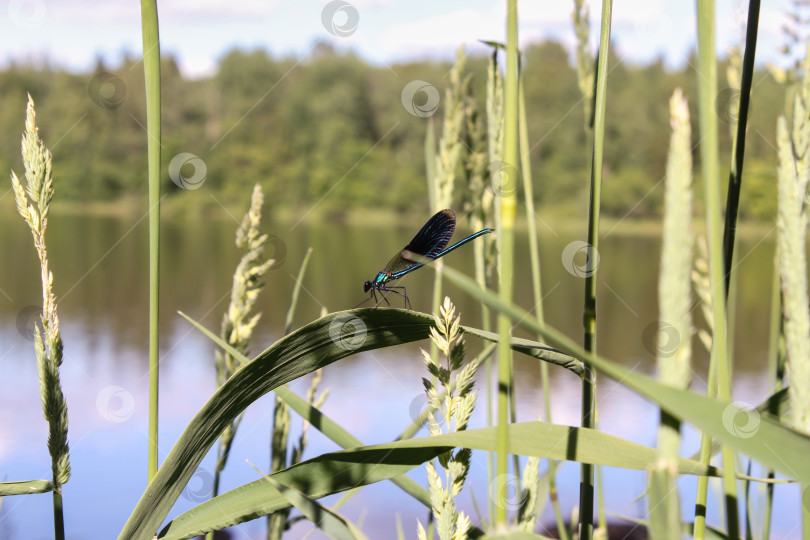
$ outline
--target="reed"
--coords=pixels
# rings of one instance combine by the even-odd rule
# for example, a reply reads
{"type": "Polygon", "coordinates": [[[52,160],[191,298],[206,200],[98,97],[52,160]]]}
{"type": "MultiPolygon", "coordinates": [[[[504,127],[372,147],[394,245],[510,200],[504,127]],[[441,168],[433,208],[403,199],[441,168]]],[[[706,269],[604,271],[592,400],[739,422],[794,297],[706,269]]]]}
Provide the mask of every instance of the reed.
{"type": "MultiPolygon", "coordinates": [[[[506,61],[506,72],[504,80],[503,131],[503,146],[502,187],[498,203],[497,225],[499,245],[498,269],[499,275],[499,294],[503,302],[510,302],[514,294],[513,271],[514,249],[514,232],[517,203],[518,129],[518,55],[517,0],[508,0],[506,18],[507,26],[506,61]]],[[[498,394],[496,478],[505,478],[508,471],[508,451],[507,428],[509,421],[509,389],[512,383],[512,351],[509,345],[511,334],[511,324],[508,318],[502,314],[497,318],[497,328],[499,336],[498,359],[498,394]]],[[[504,527],[507,522],[507,508],[503,505],[496,505],[494,525],[504,527]]]]}
{"type": "MultiPolygon", "coordinates": [[[[599,219],[600,215],[605,135],[605,124],[608,64],[612,11],[612,0],[603,0],[599,52],[596,67],[593,115],[593,143],[587,242],[583,323],[584,327],[584,348],[590,355],[597,351],[597,302],[596,285],[599,251],[599,219]]],[[[594,468],[589,464],[582,464],[580,476],[579,537],[589,539],[593,537],[594,468]]],[[[596,374],[592,372],[582,383],[581,423],[582,427],[594,427],[596,422],[596,374]]],[[[600,509],[600,521],[603,521],[603,513],[600,509]]],[[[587,80],[579,82],[582,88],[587,80]]]]}
{"type": "Polygon", "coordinates": [[[42,290],[41,328],[37,325],[34,335],[34,344],[40,387],[40,395],[43,413],[48,425],[48,450],[51,458],[54,528],[54,537],[58,540],[65,539],[62,492],[62,485],[69,480],[71,472],[69,453],[67,404],[60,383],[60,368],[63,357],[63,344],[60,333],[56,299],[53,289],[54,277],[50,269],[45,239],[50,206],[54,193],[52,162],[52,154],[39,138],[34,103],[29,94],[26,115],[26,119],[21,148],[23,157],[25,186],[12,170],[11,179],[17,210],[31,231],[35,248],[39,259],[42,290]]]}
{"type": "MultiPolygon", "coordinates": [[[[300,462],[307,444],[307,436],[310,423],[305,418],[296,445],[288,453],[291,416],[290,406],[277,391],[273,414],[273,430],[271,436],[271,473],[276,472],[300,462]]],[[[289,334],[292,330],[294,316],[303,282],[312,253],[312,248],[308,248],[296,278],[285,323],[285,334],[289,334]]],[[[290,527],[289,516],[291,507],[271,514],[267,518],[267,536],[268,540],[282,537],[283,532],[290,527]]],[[[318,387],[322,378],[322,373],[319,369],[313,375],[306,396],[306,403],[313,408],[321,408],[328,394],[328,389],[317,396],[318,387]]]]}
{"type": "MultiPolygon", "coordinates": [[[[263,277],[276,261],[272,259],[264,260],[264,249],[269,236],[261,231],[261,214],[264,199],[260,185],[256,184],[252,193],[250,207],[237,229],[235,243],[244,253],[234,272],[232,283],[230,303],[222,319],[220,337],[231,346],[242,354],[247,354],[250,340],[262,313],[253,313],[254,307],[263,286],[263,277]]],[[[219,441],[212,493],[214,497],[218,494],[222,473],[228,461],[233,440],[242,419],[241,414],[223,430],[219,441]]],[[[223,385],[240,366],[236,357],[218,349],[215,353],[215,370],[218,387],[223,385]]]]}
{"type": "MultiPolygon", "coordinates": [[[[687,389],[691,373],[691,337],[693,333],[691,311],[691,279],[693,232],[691,227],[692,215],[692,188],[691,131],[688,106],[681,90],[677,88],[670,100],[670,119],[672,130],[667,166],[663,241],[658,292],[660,317],[658,335],[666,340],[666,346],[656,348],[659,381],[676,388],[687,389]]],[[[660,460],[650,476],[649,514],[652,536],[656,538],[673,538],[681,535],[681,515],[677,481],[677,462],[680,446],[680,421],[662,410],[658,438],[660,460]]]]}
{"type": "MultiPolygon", "coordinates": [[[[443,365],[431,354],[422,350],[423,359],[431,377],[422,379],[429,405],[427,416],[429,429],[432,436],[442,435],[442,425],[449,434],[466,430],[476,402],[477,392],[474,388],[474,377],[479,362],[471,362],[464,365],[465,345],[460,326],[460,318],[449,297],[445,297],[438,314],[434,315],[435,325],[430,331],[431,342],[443,355],[443,365]]],[[[438,463],[445,473],[444,482],[440,477],[432,460],[427,463],[428,481],[432,512],[440,540],[452,540],[466,537],[471,527],[469,516],[456,508],[455,498],[462,490],[470,468],[471,450],[466,448],[441,453],[438,457],[438,463]]],[[[427,540],[427,533],[422,523],[417,521],[417,531],[419,540],[427,540]]]]}
{"type": "MultiPolygon", "coordinates": [[[[428,136],[426,140],[426,160],[429,164],[428,169],[428,185],[430,202],[434,205],[431,209],[432,213],[451,207],[457,178],[457,171],[465,152],[464,142],[467,107],[466,98],[469,92],[471,76],[466,73],[465,49],[462,45],[457,52],[456,61],[449,73],[450,84],[445,92],[444,113],[441,136],[438,143],[438,150],[428,145],[433,137],[432,123],[428,123],[428,136]]],[[[441,273],[435,273],[434,278],[432,312],[438,312],[442,296],[442,286],[441,273]]],[[[437,355],[437,350],[431,345],[431,353],[437,355]]],[[[442,261],[436,263],[441,267],[442,261]]]]}
{"type": "MultiPolygon", "coordinates": [[[[494,47],[487,67],[486,105],[486,124],[488,168],[491,184],[494,177],[492,168],[503,162],[503,78],[498,65],[498,47],[494,47]]],[[[492,239],[486,238],[483,245],[479,242],[475,242],[476,256],[476,280],[483,289],[491,285],[488,280],[494,279],[492,274],[497,274],[500,258],[495,256],[497,252],[498,237],[496,233],[492,239]],[[490,249],[484,251],[487,244],[490,249]]],[[[485,365],[487,395],[486,406],[487,426],[494,425],[493,407],[495,403],[493,378],[492,359],[487,357],[485,365]]],[[[488,223],[496,221],[499,214],[499,208],[495,203],[494,190],[481,187],[480,206],[484,212],[488,223]]],[[[482,327],[489,331],[490,321],[490,309],[482,302],[482,327]]],[[[496,465],[493,453],[488,460],[488,478],[492,481],[495,475],[496,465]]],[[[490,497],[490,518],[495,516],[495,501],[490,497]]]]}
{"type": "MultiPolygon", "coordinates": [[[[779,118],[777,126],[777,140],[779,160],[778,177],[779,212],[777,224],[779,232],[780,273],[784,315],[784,330],[793,427],[799,431],[810,434],[810,358],[810,309],[808,305],[806,248],[808,183],[810,178],[810,126],[807,115],[810,108],[810,47],[808,47],[804,64],[804,74],[801,84],[794,95],[790,121],[783,116],[779,118]]],[[[805,538],[810,534],[810,505],[804,504],[801,509],[805,538]]],[[[807,490],[810,484],[805,483],[802,490],[807,490]]]]}
{"type": "Polygon", "coordinates": [[[143,43],[143,60],[146,91],[147,136],[148,154],[149,247],[149,423],[148,476],[149,481],[153,480],[158,468],[158,406],[159,384],[159,302],[160,232],[161,124],[161,86],[160,43],[156,0],[141,0],[141,24],[143,43]]]}

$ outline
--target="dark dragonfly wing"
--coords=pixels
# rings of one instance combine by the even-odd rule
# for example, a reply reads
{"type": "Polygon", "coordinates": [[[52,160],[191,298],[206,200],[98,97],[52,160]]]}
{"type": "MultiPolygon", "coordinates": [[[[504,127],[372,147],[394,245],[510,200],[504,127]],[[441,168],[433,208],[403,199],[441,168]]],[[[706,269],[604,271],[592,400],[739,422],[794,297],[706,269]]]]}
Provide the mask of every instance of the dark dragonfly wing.
{"type": "Polygon", "coordinates": [[[454,232],[456,219],[453,211],[449,209],[445,209],[438,212],[430,219],[414,237],[404,249],[431,259],[435,258],[444,248],[448,243],[454,232]]]}
{"type": "Polygon", "coordinates": [[[403,251],[409,251],[430,259],[435,259],[448,243],[453,234],[455,226],[455,213],[449,209],[444,209],[435,214],[420,230],[403,250],[396,254],[385,267],[385,271],[391,274],[391,278],[395,279],[422,266],[422,264],[402,258],[403,251]]]}

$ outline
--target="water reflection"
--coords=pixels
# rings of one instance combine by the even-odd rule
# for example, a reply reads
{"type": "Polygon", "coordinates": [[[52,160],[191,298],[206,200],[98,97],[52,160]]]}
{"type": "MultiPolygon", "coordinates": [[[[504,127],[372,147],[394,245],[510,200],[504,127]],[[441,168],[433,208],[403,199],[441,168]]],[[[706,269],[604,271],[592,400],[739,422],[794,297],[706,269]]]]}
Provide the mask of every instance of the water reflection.
{"type": "MultiPolygon", "coordinates": [[[[146,465],[148,276],[146,272],[147,220],[53,215],[48,237],[65,347],[63,381],[70,411],[70,437],[73,477],[64,489],[67,529],[84,538],[114,538],[145,487],[146,465]],[[115,496],[98,496],[107,479],[114,479],[115,496]]],[[[232,273],[240,255],[232,242],[237,223],[226,219],[164,222],[161,267],[161,445],[163,458],[186,424],[215,390],[211,344],[176,313],[180,309],[217,332],[229,299],[232,273]]],[[[363,299],[362,284],[388,261],[383,256],[406,244],[414,229],[353,228],[328,224],[296,227],[269,225],[284,260],[268,274],[258,307],[264,313],[253,343],[255,353],[280,338],[295,277],[308,245],[314,250],[296,314],[296,328],[318,317],[323,307],[331,311],[351,308],[363,299]]],[[[27,229],[15,215],[0,216],[0,240],[9,261],[0,275],[0,379],[8,382],[0,400],[0,474],[10,480],[48,478],[47,427],[41,416],[33,354],[26,328],[26,308],[40,305],[39,270],[27,229]]],[[[421,397],[424,368],[416,344],[354,356],[325,369],[323,386],[332,389],[324,410],[366,443],[392,440],[411,420],[411,404],[421,397]]],[[[660,242],[655,236],[622,236],[614,233],[603,240],[599,260],[599,351],[616,362],[652,374],[655,360],[643,338],[646,329],[657,320],[657,277],[660,242]]],[[[767,395],[765,364],[773,240],[754,238],[740,241],[734,366],[738,399],[756,403],[767,395]]],[[[566,269],[561,254],[576,236],[541,232],[545,321],[581,342],[584,280],[566,269]]],[[[654,444],[657,409],[604,377],[599,388],[601,429],[646,445],[654,444]]],[[[235,441],[223,484],[226,490],[256,478],[244,461],[267,465],[273,396],[266,396],[249,410],[235,441]]],[[[394,535],[394,512],[400,512],[407,531],[417,517],[424,520],[425,510],[387,483],[366,488],[344,508],[352,520],[369,510],[366,530],[373,539],[394,535]]],[[[50,499],[46,495],[5,499],[0,516],[1,538],[47,538],[51,536],[50,499]]],[[[643,516],[644,504],[632,502],[646,487],[644,473],[605,472],[613,512],[643,516]]],[[[533,420],[544,413],[537,362],[517,356],[519,420],[533,420]]],[[[579,380],[561,369],[552,369],[554,422],[578,425],[579,380]]],[[[429,311],[433,273],[423,270],[403,279],[415,310],[429,311]]],[[[518,248],[515,272],[518,303],[532,311],[528,251],[518,248]]],[[[563,505],[567,512],[576,504],[577,466],[566,463],[559,474],[563,505]]],[[[481,308],[452,286],[444,284],[468,325],[481,326],[481,308]]],[[[188,497],[181,497],[171,515],[196,505],[214,461],[208,456],[188,497]]],[[[479,505],[486,495],[486,456],[476,454],[469,484],[479,505]]],[[[695,388],[705,387],[707,354],[695,340],[695,388]]],[[[458,250],[445,263],[461,269],[471,269],[473,250],[458,250]]],[[[335,444],[312,432],[308,456],[336,449],[335,444]]],[[[262,522],[243,525],[246,537],[262,537],[262,522]]],[[[686,453],[697,447],[697,435],[687,428],[686,453]]],[[[788,536],[795,515],[787,513],[781,537],[788,536]]],[[[475,426],[485,425],[483,406],[472,420],[475,426]]],[[[300,523],[290,537],[301,537],[310,527],[300,523]]],[[[308,381],[294,381],[292,389],[304,393],[308,381]]],[[[424,470],[419,468],[410,475],[424,485],[424,470]]],[[[475,515],[469,492],[461,504],[475,515]]],[[[470,355],[481,347],[475,339],[469,339],[470,355]]],[[[685,493],[693,489],[691,479],[683,480],[685,493]]],[[[525,247],[525,237],[518,236],[517,245],[525,247]]],[[[696,323],[704,326],[696,306],[696,323]]],[[[516,335],[534,337],[517,328],[516,335]]]]}

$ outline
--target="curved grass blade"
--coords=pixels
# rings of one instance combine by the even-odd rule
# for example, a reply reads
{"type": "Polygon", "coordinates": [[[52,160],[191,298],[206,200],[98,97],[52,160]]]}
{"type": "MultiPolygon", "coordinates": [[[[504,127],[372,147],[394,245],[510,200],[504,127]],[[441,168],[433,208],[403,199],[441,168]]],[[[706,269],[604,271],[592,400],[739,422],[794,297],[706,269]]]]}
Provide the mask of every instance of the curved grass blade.
{"type": "MultiPolygon", "coordinates": [[[[585,373],[585,364],[580,360],[558,350],[548,346],[531,340],[513,337],[510,338],[511,348],[516,351],[564,368],[582,378],[585,373]]],[[[476,336],[491,342],[497,342],[499,338],[498,333],[490,332],[467,326],[461,326],[465,333],[476,336]]]]}
{"type": "MultiPolygon", "coordinates": [[[[366,308],[331,314],[309,324],[281,339],[235,373],[211,398],[191,421],[173,448],[131,515],[120,535],[120,539],[135,540],[151,538],[165,518],[199,464],[226,424],[247,408],[256,399],[286,383],[355,353],[426,339],[433,324],[433,317],[404,310],[366,308]]],[[[559,363],[561,353],[526,340],[518,340],[516,345],[536,357],[559,363]]],[[[577,363],[568,356],[567,363],[577,363]]]]}
{"type": "MultiPolygon", "coordinates": [[[[310,498],[317,498],[387,479],[400,475],[452,448],[461,447],[494,452],[496,427],[476,429],[417,439],[410,439],[325,454],[290,467],[271,476],[287,486],[295,488],[310,498]]],[[[656,450],[591,429],[556,425],[543,422],[529,422],[508,425],[508,453],[647,471],[658,459],[656,450]]],[[[160,534],[162,540],[180,540],[247,521],[289,506],[289,502],[264,480],[256,480],[205,502],[177,517],[160,534]]],[[[718,476],[716,468],[682,458],[678,466],[681,474],[718,476]]]]}
{"type": "MultiPolygon", "coordinates": [[[[362,442],[318,409],[284,386],[274,389],[278,398],[329,439],[345,449],[366,446],[362,442]]],[[[513,348],[517,351],[565,368],[580,376],[584,371],[583,363],[569,356],[538,343],[514,337],[512,341],[513,348]]],[[[403,476],[399,478],[392,478],[392,482],[430,509],[429,494],[424,488],[408,477],[403,476]]],[[[218,336],[184,314],[179,313],[226,352],[244,364],[250,360],[218,336]]],[[[466,332],[492,342],[485,350],[490,349],[496,344],[497,334],[469,327],[461,327],[466,332]]],[[[408,427],[400,438],[410,438],[425,421],[420,417],[408,427]]],[[[414,312],[407,312],[421,316],[432,323],[432,317],[414,312]]]]}
{"type": "Polygon", "coordinates": [[[805,457],[810,454],[810,437],[766,416],[744,417],[749,410],[736,403],[730,403],[684,390],[674,389],[616,364],[596,354],[589,354],[568,337],[547,325],[539,326],[535,318],[519,307],[502,302],[500,298],[490,291],[481,289],[475,281],[447,266],[443,271],[445,276],[465,292],[482,301],[492,308],[506,314],[519,325],[532,332],[540,334],[552,344],[582,357],[586,363],[597,368],[624,386],[651,400],[678,419],[688,422],[733,448],[769,467],[781,472],[790,478],[810,483],[810,462],[805,457]],[[741,425],[736,422],[750,418],[753,425],[741,425]],[[737,416],[742,413],[743,419],[737,416]]]}
{"type": "Polygon", "coordinates": [[[53,484],[47,480],[31,480],[27,481],[20,481],[4,482],[0,483],[0,497],[42,493],[46,493],[53,490],[53,484]]]}
{"type": "Polygon", "coordinates": [[[419,340],[427,337],[431,323],[429,319],[398,310],[376,310],[370,308],[331,314],[307,325],[283,338],[240,369],[218,390],[191,421],[178,440],[143,495],[118,537],[122,540],[139,540],[152,538],[203,458],[227,424],[256,400],[277,387],[355,353],[419,340]]]}
{"type": "Polygon", "coordinates": [[[551,538],[534,533],[523,531],[509,531],[505,532],[493,532],[482,537],[478,540],[552,540],[551,538]]]}
{"type": "Polygon", "coordinates": [[[308,497],[294,488],[286,486],[266,475],[265,480],[278,491],[291,505],[296,507],[305,517],[330,537],[339,540],[367,540],[366,536],[354,525],[336,512],[308,497]]]}
{"type": "MultiPolygon", "coordinates": [[[[625,522],[639,526],[640,528],[649,529],[650,524],[648,520],[612,513],[609,513],[612,517],[625,522]]],[[[711,526],[707,526],[704,531],[706,539],[713,540],[729,540],[728,536],[723,531],[711,526]]],[[[694,527],[694,523],[690,522],[682,522],[681,527],[683,536],[694,537],[695,533],[694,527]]]]}
{"type": "MultiPolygon", "coordinates": [[[[299,491],[306,496],[315,499],[399,476],[446,451],[446,446],[417,449],[341,451],[323,455],[300,463],[271,475],[274,480],[299,491]]],[[[259,479],[211,499],[182,514],[169,523],[158,536],[162,540],[177,540],[191,538],[213,530],[218,530],[260,517],[290,506],[290,502],[273,486],[264,479],[259,479]]]]}
{"type": "MultiPolygon", "coordinates": [[[[756,408],[757,415],[771,415],[774,419],[783,422],[790,422],[786,415],[790,412],[789,387],[786,387],[779,390],[760,403],[756,408]]],[[[721,448],[721,444],[717,441],[713,441],[710,450],[710,455],[713,456],[719,452],[721,448]]],[[[695,460],[700,460],[701,451],[699,450],[689,458],[695,460]]]]}

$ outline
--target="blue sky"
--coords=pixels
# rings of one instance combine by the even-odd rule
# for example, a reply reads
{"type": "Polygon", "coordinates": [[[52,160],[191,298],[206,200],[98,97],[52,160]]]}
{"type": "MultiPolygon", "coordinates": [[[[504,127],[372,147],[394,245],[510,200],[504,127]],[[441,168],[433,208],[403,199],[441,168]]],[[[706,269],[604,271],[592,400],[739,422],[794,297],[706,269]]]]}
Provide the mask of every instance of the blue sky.
{"type": "MultiPolygon", "coordinates": [[[[332,4],[333,34],[324,23],[324,11],[330,3],[326,0],[167,0],[158,2],[163,52],[176,55],[186,76],[209,75],[224,52],[232,48],[265,48],[277,55],[306,56],[316,40],[327,40],[340,49],[351,49],[370,62],[381,64],[420,58],[451,58],[460,44],[465,44],[470,52],[483,51],[477,39],[503,41],[505,33],[505,0],[344,0],[342,5],[332,4]]],[[[141,45],[139,1],[131,0],[0,0],[0,65],[7,65],[10,60],[40,62],[44,59],[72,70],[90,70],[99,55],[115,66],[125,53],[140,55],[141,45]]],[[[644,63],[662,55],[670,66],[681,65],[695,42],[695,2],[690,0],[614,0],[613,49],[626,61],[644,63]]],[[[519,35],[522,44],[543,39],[557,39],[572,48],[574,37],[570,20],[573,2],[569,0],[519,1],[519,35]]],[[[784,23],[789,0],[771,0],[762,4],[757,61],[780,63],[778,48],[782,43],[780,25],[784,23]]],[[[742,38],[747,5],[738,0],[717,0],[718,24],[718,49],[722,52],[742,38]]],[[[601,3],[591,6],[592,42],[598,33],[601,3]]]]}

